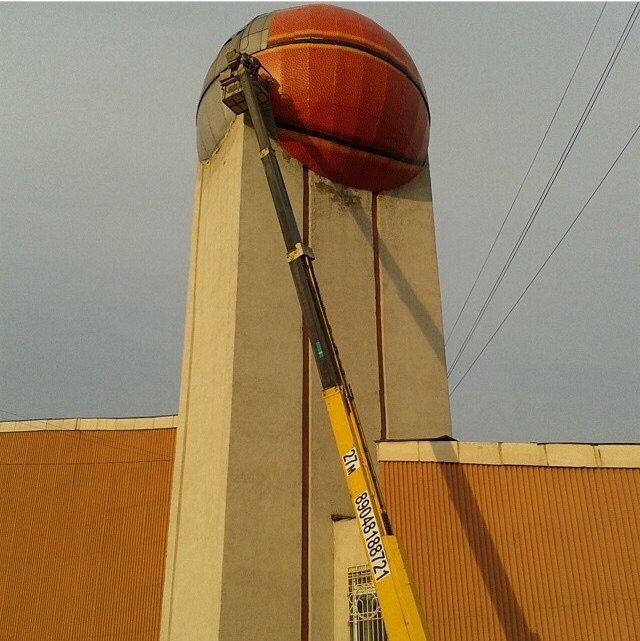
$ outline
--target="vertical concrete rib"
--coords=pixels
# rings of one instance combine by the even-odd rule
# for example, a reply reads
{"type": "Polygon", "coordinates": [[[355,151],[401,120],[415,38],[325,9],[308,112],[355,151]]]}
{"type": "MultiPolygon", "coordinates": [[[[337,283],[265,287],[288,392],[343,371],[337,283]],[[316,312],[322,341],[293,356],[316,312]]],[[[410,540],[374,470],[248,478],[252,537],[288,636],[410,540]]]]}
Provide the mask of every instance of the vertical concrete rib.
{"type": "Polygon", "coordinates": [[[385,392],[384,354],[383,337],[383,322],[381,281],[380,272],[380,254],[378,220],[378,194],[373,192],[372,197],[371,219],[372,229],[372,242],[374,271],[375,301],[376,333],[379,396],[380,416],[380,439],[384,441],[387,437],[387,420],[385,392]]]}
{"type": "Polygon", "coordinates": [[[191,238],[191,250],[185,319],[184,340],[179,414],[176,438],[176,452],[171,487],[171,501],[166,554],[162,612],[160,628],[160,641],[168,641],[171,629],[173,593],[174,587],[178,535],[179,531],[186,444],[187,414],[189,405],[189,387],[187,383],[191,377],[194,332],[193,325],[195,315],[196,293],[195,283],[197,278],[198,254],[200,227],[200,206],[202,197],[203,175],[203,165],[199,164],[197,170],[191,238]]]}
{"type": "MultiPolygon", "coordinates": [[[[353,388],[370,447],[380,434],[380,427],[375,316],[375,295],[372,250],[371,213],[371,193],[336,185],[309,171],[310,236],[316,259],[314,265],[332,328],[349,381],[353,388]]],[[[351,514],[351,507],[317,375],[313,366],[311,373],[310,424],[310,641],[324,641],[333,634],[333,541],[332,514],[351,514]]]]}
{"type": "MultiPolygon", "coordinates": [[[[309,455],[310,403],[310,360],[308,332],[302,319],[302,416],[301,493],[301,641],[308,641],[309,637],[309,455]]],[[[309,193],[309,172],[307,167],[303,167],[303,205],[302,236],[304,245],[310,246],[309,193]]]]}
{"type": "Polygon", "coordinates": [[[380,263],[383,324],[385,385],[385,403],[387,415],[387,434],[390,439],[432,438],[451,434],[451,424],[443,334],[432,197],[428,163],[419,175],[406,185],[392,191],[380,193],[377,198],[378,246],[380,263]]]}
{"type": "MultiPolygon", "coordinates": [[[[177,542],[168,559],[175,557],[172,597],[170,601],[170,641],[209,641],[224,639],[264,637],[265,630],[277,630],[278,638],[293,641],[301,636],[301,490],[297,481],[302,466],[300,349],[302,338],[299,310],[283,254],[280,233],[251,127],[237,118],[215,157],[202,166],[202,195],[198,206],[197,267],[191,286],[191,305],[188,310],[184,376],[181,389],[182,469],[175,468],[176,496],[181,496],[177,542]],[[272,593],[278,593],[281,607],[272,608],[272,593]]],[[[281,156],[282,169],[296,214],[302,215],[302,167],[295,162],[281,156]]]]}

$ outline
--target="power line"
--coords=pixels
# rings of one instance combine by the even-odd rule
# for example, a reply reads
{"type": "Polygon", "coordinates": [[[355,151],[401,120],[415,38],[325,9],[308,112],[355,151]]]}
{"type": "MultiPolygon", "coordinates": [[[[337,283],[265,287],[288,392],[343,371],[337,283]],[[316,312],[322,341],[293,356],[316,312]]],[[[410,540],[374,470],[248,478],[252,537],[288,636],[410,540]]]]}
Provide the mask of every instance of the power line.
{"type": "Polygon", "coordinates": [[[571,151],[587,120],[605,84],[634,25],[639,13],[638,9],[639,3],[637,2],[607,63],[589,100],[554,170],[527,221],[499,274],[454,359],[447,375],[451,375],[474,334],[487,309],[524,241],[571,151]]]}
{"type": "Polygon", "coordinates": [[[577,124],[553,172],[526,223],[507,260],[503,266],[497,278],[456,355],[448,373],[452,373],[469,343],[487,309],[504,278],[549,193],[586,122],[605,84],[637,18],[638,3],[636,3],[619,39],[577,124]]]}
{"type": "Polygon", "coordinates": [[[561,107],[574,78],[587,50],[605,9],[607,3],[605,2],[602,7],[581,54],[561,97],[550,121],[549,122],[532,160],[524,176],[509,208],[489,249],[461,308],[445,341],[445,348],[454,333],[457,326],[483,272],[497,242],[511,213],[528,177],[537,159],[543,145],[561,107]]]}
{"type": "Polygon", "coordinates": [[[528,291],[562,243],[583,213],[621,157],[629,146],[640,129],[640,125],[638,125],[626,143],[578,213],[539,268],[498,326],[452,390],[449,396],[452,396],[461,384],[506,322],[528,291]]]}

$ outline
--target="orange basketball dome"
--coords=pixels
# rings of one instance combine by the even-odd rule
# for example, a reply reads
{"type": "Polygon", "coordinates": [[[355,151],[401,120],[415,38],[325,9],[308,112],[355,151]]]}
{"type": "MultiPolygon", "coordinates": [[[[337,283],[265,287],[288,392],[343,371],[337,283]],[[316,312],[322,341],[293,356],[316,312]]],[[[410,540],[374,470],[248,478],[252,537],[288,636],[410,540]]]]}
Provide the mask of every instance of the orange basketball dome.
{"type": "Polygon", "coordinates": [[[222,104],[218,75],[227,67],[226,52],[235,49],[254,55],[272,76],[271,95],[274,119],[280,143],[292,156],[315,172],[337,183],[372,191],[388,190],[406,183],[419,173],[427,158],[430,118],[426,94],[417,68],[406,51],[392,35],[371,20],[353,11],[326,5],[307,5],[274,12],[257,17],[225,44],[207,74],[197,112],[198,151],[201,161],[209,158],[216,149],[234,117],[233,113],[222,104]]]}

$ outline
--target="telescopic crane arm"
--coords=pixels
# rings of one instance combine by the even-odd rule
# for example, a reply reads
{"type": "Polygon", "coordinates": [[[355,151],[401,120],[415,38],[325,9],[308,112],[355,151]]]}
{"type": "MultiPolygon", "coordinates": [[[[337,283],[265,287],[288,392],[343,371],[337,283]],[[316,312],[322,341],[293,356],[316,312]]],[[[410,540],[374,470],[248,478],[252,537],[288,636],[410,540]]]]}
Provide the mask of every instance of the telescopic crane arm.
{"type": "Polygon", "coordinates": [[[269,102],[269,90],[259,73],[261,66],[257,58],[234,51],[228,54],[229,67],[221,76],[223,102],[238,115],[248,110],[257,139],[261,158],[285,244],[287,258],[323,389],[323,394],[361,536],[380,606],[389,641],[432,641],[415,588],[410,578],[407,562],[386,513],[351,391],[342,368],[313,268],[314,257],[311,249],[303,244],[279,165],[273,149],[262,112],[262,105],[269,102]]]}

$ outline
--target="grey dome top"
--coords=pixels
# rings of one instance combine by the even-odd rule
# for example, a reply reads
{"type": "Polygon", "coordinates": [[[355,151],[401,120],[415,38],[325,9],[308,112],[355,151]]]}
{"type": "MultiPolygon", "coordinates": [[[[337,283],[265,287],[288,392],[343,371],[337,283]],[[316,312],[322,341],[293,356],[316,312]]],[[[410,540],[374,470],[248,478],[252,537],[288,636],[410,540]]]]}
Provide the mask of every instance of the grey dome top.
{"type": "Polygon", "coordinates": [[[236,33],[224,44],[211,66],[206,76],[198,105],[196,119],[198,156],[201,161],[207,160],[215,151],[229,128],[235,117],[232,111],[223,105],[219,77],[221,72],[227,67],[226,53],[234,49],[248,53],[253,54],[266,48],[268,32],[272,16],[275,11],[255,17],[248,25],[236,33]]]}

